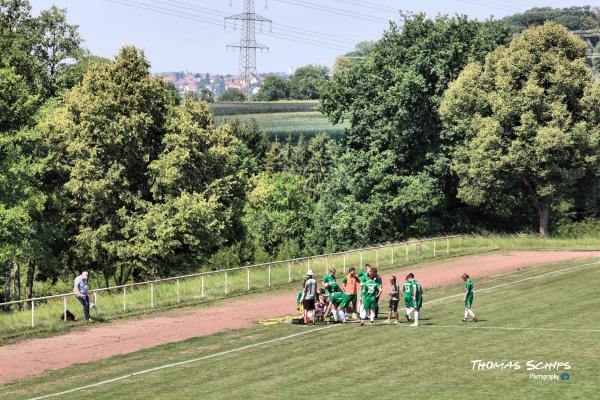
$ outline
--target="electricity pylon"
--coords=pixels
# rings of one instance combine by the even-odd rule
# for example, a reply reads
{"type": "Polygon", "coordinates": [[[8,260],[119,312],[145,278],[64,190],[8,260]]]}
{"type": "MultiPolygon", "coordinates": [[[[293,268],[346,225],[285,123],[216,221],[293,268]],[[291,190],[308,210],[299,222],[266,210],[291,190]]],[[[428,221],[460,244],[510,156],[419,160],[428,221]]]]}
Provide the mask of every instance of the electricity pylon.
{"type": "Polygon", "coordinates": [[[229,48],[240,51],[239,64],[239,75],[247,90],[249,90],[253,78],[258,79],[256,60],[256,56],[257,50],[264,51],[269,51],[268,47],[256,41],[256,26],[259,22],[261,30],[264,23],[268,24],[270,30],[272,21],[260,15],[255,13],[254,0],[244,0],[244,6],[242,14],[233,15],[225,18],[225,23],[231,20],[236,28],[236,21],[241,21],[241,39],[238,43],[234,43],[227,46],[229,48]]]}

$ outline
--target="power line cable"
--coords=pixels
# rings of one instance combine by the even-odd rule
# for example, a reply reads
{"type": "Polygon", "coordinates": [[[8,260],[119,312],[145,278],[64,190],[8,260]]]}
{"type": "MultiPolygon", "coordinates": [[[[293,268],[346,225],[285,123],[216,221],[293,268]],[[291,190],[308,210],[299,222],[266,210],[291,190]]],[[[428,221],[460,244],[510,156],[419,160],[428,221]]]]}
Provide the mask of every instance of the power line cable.
{"type": "MultiPolygon", "coordinates": [[[[212,19],[189,13],[152,5],[133,0],[104,0],[109,2],[134,8],[149,11],[160,14],[168,15],[216,26],[223,27],[223,22],[218,20],[212,19]]],[[[340,51],[346,51],[347,48],[327,42],[302,37],[296,35],[271,32],[262,32],[264,35],[279,39],[286,40],[308,45],[340,51]]]]}
{"type": "Polygon", "coordinates": [[[366,22],[381,23],[387,23],[389,19],[379,17],[345,10],[317,4],[300,0],[275,0],[283,3],[299,7],[312,9],[314,10],[321,11],[333,14],[352,18],[361,20],[366,22]]]}
{"type": "Polygon", "coordinates": [[[353,5],[369,9],[374,11],[385,12],[398,12],[399,8],[392,7],[372,2],[359,0],[334,0],[336,1],[345,4],[353,5]]]}

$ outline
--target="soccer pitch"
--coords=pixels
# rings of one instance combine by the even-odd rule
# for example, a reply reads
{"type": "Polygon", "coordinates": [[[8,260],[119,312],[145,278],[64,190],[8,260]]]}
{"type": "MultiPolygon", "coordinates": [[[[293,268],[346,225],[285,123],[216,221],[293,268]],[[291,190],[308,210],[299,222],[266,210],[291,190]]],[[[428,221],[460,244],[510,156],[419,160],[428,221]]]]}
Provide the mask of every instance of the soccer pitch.
{"type": "MultiPolygon", "coordinates": [[[[380,321],[374,326],[361,327],[357,324],[313,326],[280,325],[262,326],[197,338],[52,372],[46,376],[0,386],[0,399],[25,399],[71,391],[52,398],[69,399],[170,399],[193,398],[222,399],[269,399],[318,397],[387,399],[409,396],[415,399],[456,399],[461,397],[500,399],[596,399],[600,389],[600,361],[600,310],[598,306],[600,267],[596,257],[523,269],[515,272],[476,280],[474,308],[481,321],[477,323],[462,323],[462,283],[429,290],[425,288],[421,327],[414,328],[405,323],[398,325],[385,325],[380,321]],[[496,366],[479,370],[477,360],[496,366]],[[561,379],[566,372],[570,379],[561,379]],[[568,363],[569,369],[558,365],[568,363]],[[540,369],[527,370],[532,365],[540,369]]],[[[388,300],[383,298],[379,307],[385,309],[388,300]]]]}

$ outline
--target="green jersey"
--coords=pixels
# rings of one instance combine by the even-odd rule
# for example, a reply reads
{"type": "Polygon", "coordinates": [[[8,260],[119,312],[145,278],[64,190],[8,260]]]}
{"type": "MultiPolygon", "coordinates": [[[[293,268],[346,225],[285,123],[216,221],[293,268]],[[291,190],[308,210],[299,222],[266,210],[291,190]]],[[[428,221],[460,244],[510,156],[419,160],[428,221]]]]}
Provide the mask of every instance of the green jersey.
{"type": "Polygon", "coordinates": [[[467,296],[473,296],[474,286],[474,285],[471,279],[468,279],[465,285],[465,289],[467,293],[467,296]]]}
{"type": "Polygon", "coordinates": [[[407,281],[405,281],[403,285],[403,291],[405,300],[406,299],[411,299],[412,297],[412,286],[411,282],[407,281]]]}
{"type": "Polygon", "coordinates": [[[326,275],[323,280],[323,283],[334,283],[336,282],[336,278],[331,276],[332,275],[326,275]]]}
{"type": "Polygon", "coordinates": [[[415,294],[416,299],[419,300],[421,297],[422,299],[422,288],[418,281],[414,279],[413,279],[411,283],[413,287],[413,290],[415,294]]]}
{"type": "Polygon", "coordinates": [[[371,279],[368,279],[364,284],[362,288],[362,294],[364,299],[370,298],[372,299],[377,297],[381,290],[381,284],[371,279]]]}
{"type": "Polygon", "coordinates": [[[343,292],[340,286],[334,281],[329,284],[329,288],[327,291],[327,289],[325,290],[327,294],[337,293],[341,293],[343,292]]]}

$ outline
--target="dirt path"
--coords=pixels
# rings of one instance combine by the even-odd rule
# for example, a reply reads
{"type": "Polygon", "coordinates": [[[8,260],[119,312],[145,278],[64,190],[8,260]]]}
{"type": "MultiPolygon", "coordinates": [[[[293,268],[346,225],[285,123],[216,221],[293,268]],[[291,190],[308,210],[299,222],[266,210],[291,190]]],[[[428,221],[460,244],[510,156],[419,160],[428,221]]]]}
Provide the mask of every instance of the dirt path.
{"type": "MultiPolygon", "coordinates": [[[[144,349],[163,344],[215,333],[230,329],[249,327],[259,320],[289,314],[295,310],[295,291],[288,290],[283,292],[258,294],[225,301],[215,306],[180,310],[139,320],[121,321],[100,325],[54,337],[27,340],[14,344],[0,347],[0,384],[41,374],[78,363],[83,363],[144,349]]],[[[477,278],[511,271],[521,267],[595,255],[600,255],[600,252],[577,252],[563,251],[535,252],[522,252],[495,253],[442,260],[416,269],[415,273],[424,287],[433,287],[457,282],[464,271],[477,278]]],[[[394,273],[401,277],[409,271],[405,269],[386,271],[383,279],[394,273]]]]}

